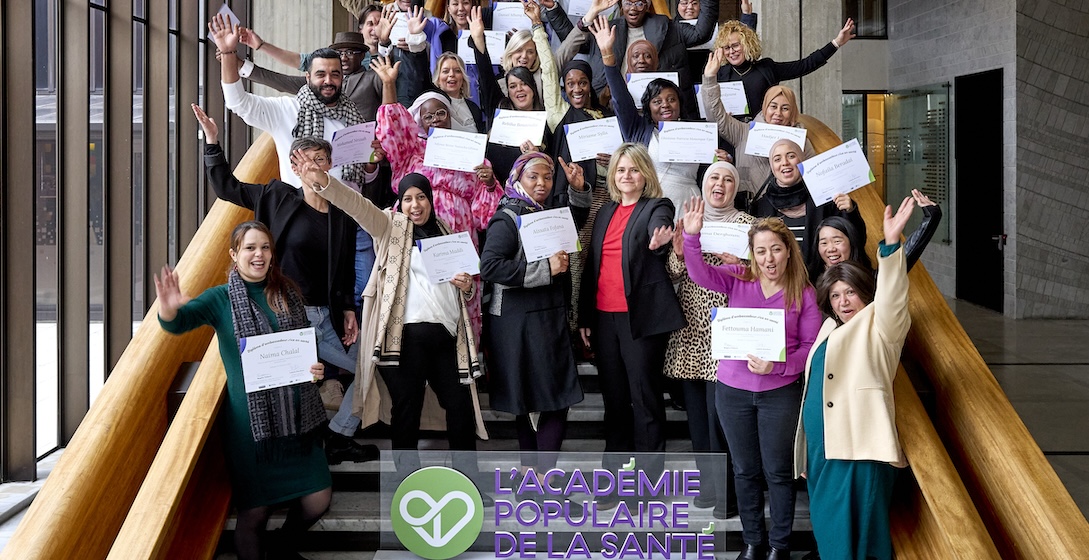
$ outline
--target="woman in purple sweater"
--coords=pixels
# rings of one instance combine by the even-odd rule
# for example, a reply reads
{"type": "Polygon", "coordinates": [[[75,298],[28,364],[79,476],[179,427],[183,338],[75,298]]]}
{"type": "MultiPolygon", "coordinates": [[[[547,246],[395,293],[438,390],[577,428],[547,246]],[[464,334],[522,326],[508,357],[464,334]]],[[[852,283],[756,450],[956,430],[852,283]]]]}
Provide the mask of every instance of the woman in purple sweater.
{"type": "Polygon", "coordinates": [[[765,218],[755,223],[748,232],[752,258],[748,266],[734,265],[711,266],[702,259],[699,233],[703,225],[704,201],[694,198],[685,208],[683,249],[689,276],[697,285],[728,294],[730,308],[784,309],[785,313],[786,362],[766,361],[750,354],[747,360],[720,360],[717,368],[716,409],[727,441],[735,475],[736,491],[745,547],[738,560],[786,559],[790,557],[788,546],[794,514],[795,497],[792,467],[792,441],[798,418],[802,386],[800,378],[808,354],[821,325],[821,317],[798,245],[792,232],[778,218],[765,218]],[[767,481],[772,522],[770,530],[765,528],[762,477],[767,481]]]}

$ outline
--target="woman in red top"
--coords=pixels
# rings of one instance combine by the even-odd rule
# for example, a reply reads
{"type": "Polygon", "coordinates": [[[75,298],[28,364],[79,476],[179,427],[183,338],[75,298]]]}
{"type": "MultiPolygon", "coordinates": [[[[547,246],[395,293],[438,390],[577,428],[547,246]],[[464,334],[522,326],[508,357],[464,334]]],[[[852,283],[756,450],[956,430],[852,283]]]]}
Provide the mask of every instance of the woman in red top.
{"type": "MultiPolygon", "coordinates": [[[[665,448],[665,413],[662,387],[664,355],[669,333],[685,325],[685,319],[666,269],[666,261],[671,245],[674,208],[669,199],[662,198],[662,190],[647,150],[642,144],[625,143],[612,155],[607,174],[607,184],[611,200],[600,209],[595,222],[581,285],[579,322],[583,342],[595,352],[607,424],[605,468],[616,469],[634,452],[661,453],[665,448]]],[[[659,455],[648,464],[644,461],[639,467],[650,472],[662,467],[659,455]]]]}

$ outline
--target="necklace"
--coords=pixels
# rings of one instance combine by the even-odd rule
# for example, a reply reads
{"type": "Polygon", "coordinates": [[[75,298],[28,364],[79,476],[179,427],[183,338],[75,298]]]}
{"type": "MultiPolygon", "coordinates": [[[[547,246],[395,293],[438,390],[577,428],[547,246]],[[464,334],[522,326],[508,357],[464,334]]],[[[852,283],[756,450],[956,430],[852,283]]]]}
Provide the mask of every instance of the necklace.
{"type": "Polygon", "coordinates": [[[740,77],[744,77],[747,73],[751,71],[752,67],[752,65],[750,65],[744,72],[738,71],[737,67],[731,66],[731,67],[736,74],[740,77]]]}

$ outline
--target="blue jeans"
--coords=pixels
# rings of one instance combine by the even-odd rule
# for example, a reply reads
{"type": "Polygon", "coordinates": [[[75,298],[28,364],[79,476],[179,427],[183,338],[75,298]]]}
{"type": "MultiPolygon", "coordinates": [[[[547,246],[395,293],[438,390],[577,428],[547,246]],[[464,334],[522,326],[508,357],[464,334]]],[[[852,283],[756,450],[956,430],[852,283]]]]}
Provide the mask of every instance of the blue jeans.
{"type": "MultiPolygon", "coordinates": [[[[334,328],[328,307],[306,306],[307,319],[315,329],[318,346],[318,358],[354,374],[357,368],[358,343],[350,346],[346,351],[334,328]]],[[[360,419],[352,416],[352,397],[355,381],[345,391],[344,399],[337,413],[330,422],[330,430],[351,438],[361,423],[360,419]]]]}
{"type": "Polygon", "coordinates": [[[800,380],[783,387],[763,392],[754,392],[732,388],[722,383],[716,383],[716,409],[728,444],[731,461],[735,472],[736,494],[743,527],[743,541],[749,545],[762,545],[765,541],[777,548],[788,548],[795,511],[795,495],[793,471],[793,442],[800,410],[802,386],[800,380]],[[766,478],[770,503],[771,527],[768,531],[765,526],[763,490],[761,480],[766,478]]]}
{"type": "Polygon", "coordinates": [[[361,227],[357,227],[356,238],[355,269],[355,277],[356,279],[354,295],[357,316],[361,322],[363,317],[359,316],[361,310],[361,295],[369,279],[376,258],[373,246],[373,238],[365,231],[361,227]]]}

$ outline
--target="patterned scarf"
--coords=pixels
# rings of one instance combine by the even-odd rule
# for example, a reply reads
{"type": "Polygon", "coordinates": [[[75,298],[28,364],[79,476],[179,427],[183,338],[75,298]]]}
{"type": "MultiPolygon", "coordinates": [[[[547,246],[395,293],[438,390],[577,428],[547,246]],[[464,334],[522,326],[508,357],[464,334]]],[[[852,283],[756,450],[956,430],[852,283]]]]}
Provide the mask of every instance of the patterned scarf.
{"type": "Polygon", "coordinates": [[[537,210],[545,209],[541,204],[537,202],[525,191],[520,182],[521,177],[525,170],[531,166],[541,163],[545,164],[549,169],[549,171],[554,171],[555,167],[550,157],[543,153],[534,151],[522,154],[514,163],[505,185],[504,194],[508,197],[522,201],[528,204],[533,208],[537,210]]]}
{"type": "MultiPolygon", "coordinates": [[[[316,384],[306,383],[297,386],[286,386],[246,394],[252,435],[258,446],[258,458],[268,460],[276,455],[275,448],[283,449],[284,438],[292,436],[307,434],[324,425],[327,420],[316,384]],[[299,402],[295,403],[295,387],[298,389],[299,402]]],[[[228,281],[228,292],[236,341],[246,337],[274,332],[268,318],[257,303],[250,298],[246,285],[236,269],[231,270],[228,281]]],[[[276,318],[280,331],[305,328],[309,326],[302,297],[296,290],[289,288],[285,290],[286,313],[276,311],[276,318]]]]}
{"type": "MultiPolygon", "coordinates": [[[[324,118],[342,122],[348,127],[362,123],[363,119],[352,101],[342,94],[336,105],[332,107],[326,105],[320,101],[307,83],[301,87],[296,97],[300,104],[296,125],[292,132],[293,138],[299,138],[307,136],[324,137],[324,118]]],[[[342,179],[360,185],[364,185],[364,164],[358,163],[342,166],[342,179]]]]}

